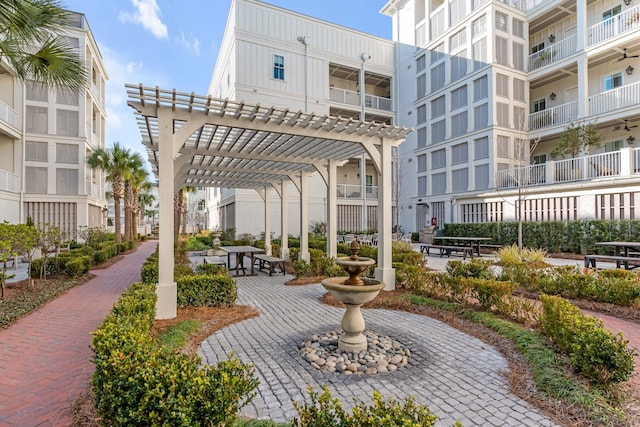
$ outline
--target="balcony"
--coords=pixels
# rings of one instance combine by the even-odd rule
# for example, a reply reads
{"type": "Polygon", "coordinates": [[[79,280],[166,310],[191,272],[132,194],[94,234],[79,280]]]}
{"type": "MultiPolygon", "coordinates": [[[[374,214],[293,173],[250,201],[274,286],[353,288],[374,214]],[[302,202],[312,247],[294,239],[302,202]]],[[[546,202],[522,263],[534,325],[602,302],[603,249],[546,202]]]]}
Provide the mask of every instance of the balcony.
{"type": "Polygon", "coordinates": [[[2,101],[0,101],[0,120],[7,123],[15,128],[20,129],[21,127],[18,122],[18,115],[16,111],[12,108],[2,101]]]}
{"type": "MultiPolygon", "coordinates": [[[[362,200],[361,191],[361,185],[337,184],[337,197],[340,199],[358,199],[362,200]]],[[[366,186],[366,200],[378,200],[378,186],[366,186]]]]}
{"type": "MultiPolygon", "coordinates": [[[[331,101],[360,107],[361,104],[359,92],[351,91],[334,87],[330,87],[330,99],[331,101]]],[[[392,104],[391,99],[372,95],[365,94],[365,107],[387,111],[392,111],[392,104]]]]}
{"type": "Polygon", "coordinates": [[[531,165],[496,172],[496,189],[514,189],[520,187],[529,187],[559,184],[608,178],[629,177],[640,174],[640,149],[624,149],[618,151],[548,162],[543,164],[531,165]]]}
{"type": "Polygon", "coordinates": [[[556,125],[568,123],[577,119],[577,101],[573,101],[568,103],[533,113],[529,115],[529,130],[532,131],[556,125]]]}
{"type": "Polygon", "coordinates": [[[615,37],[632,31],[636,31],[640,29],[640,6],[636,6],[588,28],[587,32],[588,38],[588,46],[590,47],[615,37]]]}
{"type": "Polygon", "coordinates": [[[96,198],[100,198],[99,195],[99,189],[98,185],[93,183],[90,181],[85,181],[85,185],[86,195],[89,196],[96,198]]]}
{"type": "Polygon", "coordinates": [[[640,105],[640,82],[635,83],[623,86],[604,92],[589,97],[589,114],[591,116],[605,113],[628,107],[640,105]]]}
{"type": "Polygon", "coordinates": [[[91,125],[87,125],[85,129],[85,134],[88,141],[89,141],[92,148],[98,148],[98,138],[91,125]]]}
{"type": "Polygon", "coordinates": [[[4,170],[0,170],[0,191],[4,191],[18,193],[18,177],[14,174],[4,170]]]}
{"type": "Polygon", "coordinates": [[[559,41],[529,56],[528,63],[528,70],[532,71],[557,62],[568,57],[576,52],[577,35],[573,35],[569,37],[559,41]]]}

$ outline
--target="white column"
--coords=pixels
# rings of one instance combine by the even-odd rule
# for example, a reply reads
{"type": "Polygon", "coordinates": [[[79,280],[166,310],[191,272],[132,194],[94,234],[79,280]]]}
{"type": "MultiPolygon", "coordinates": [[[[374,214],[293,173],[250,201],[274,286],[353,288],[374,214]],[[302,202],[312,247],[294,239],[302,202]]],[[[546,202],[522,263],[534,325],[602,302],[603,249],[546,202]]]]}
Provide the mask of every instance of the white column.
{"type": "Polygon", "coordinates": [[[168,319],[176,317],[177,311],[177,286],[174,280],[174,212],[173,208],[174,192],[174,163],[173,144],[174,140],[172,115],[170,110],[158,108],[158,123],[159,145],[158,149],[159,177],[158,181],[159,191],[159,212],[160,216],[159,223],[159,281],[156,290],[158,299],[156,305],[156,319],[168,319]]]}
{"type": "Polygon", "coordinates": [[[587,13],[587,9],[586,0],[577,0],[576,5],[576,20],[577,18],[576,27],[576,37],[577,35],[576,44],[576,52],[583,52],[587,44],[587,32],[588,28],[587,13]]]}
{"type": "Polygon", "coordinates": [[[308,230],[309,225],[308,189],[308,175],[302,172],[300,180],[300,246],[299,259],[309,262],[310,260],[308,230]]]}
{"type": "Polygon", "coordinates": [[[327,199],[327,257],[337,257],[337,162],[334,160],[329,160],[328,166],[327,199]]]}
{"type": "Polygon", "coordinates": [[[385,290],[391,290],[395,289],[395,271],[392,267],[392,245],[391,241],[392,229],[392,147],[382,138],[383,145],[378,148],[381,155],[381,163],[378,187],[378,232],[379,236],[378,247],[378,259],[375,274],[376,279],[385,282],[385,290]]]}
{"type": "Polygon", "coordinates": [[[266,255],[272,255],[271,234],[271,214],[270,210],[271,206],[271,190],[269,187],[265,187],[264,197],[265,209],[265,215],[264,219],[265,223],[264,229],[265,231],[265,235],[264,239],[265,243],[265,249],[266,255]]]}
{"type": "Polygon", "coordinates": [[[288,181],[287,180],[281,180],[281,229],[282,233],[281,240],[281,246],[280,257],[283,259],[288,259],[289,256],[288,241],[288,181]]]}
{"type": "Polygon", "coordinates": [[[578,119],[583,119],[589,115],[588,96],[588,60],[585,52],[583,52],[577,60],[578,73],[577,77],[578,85],[578,98],[577,102],[578,108],[578,119]]]}
{"type": "Polygon", "coordinates": [[[366,155],[362,154],[360,161],[360,193],[362,197],[361,227],[360,231],[365,232],[368,230],[367,224],[367,211],[366,188],[366,155]]]}

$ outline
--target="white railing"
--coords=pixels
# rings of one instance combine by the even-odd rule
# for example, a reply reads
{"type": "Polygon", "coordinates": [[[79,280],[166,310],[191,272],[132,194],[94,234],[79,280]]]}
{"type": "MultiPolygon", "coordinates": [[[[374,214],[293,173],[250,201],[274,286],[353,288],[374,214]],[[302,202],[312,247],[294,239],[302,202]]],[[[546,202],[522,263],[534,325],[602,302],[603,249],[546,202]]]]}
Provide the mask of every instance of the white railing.
{"type": "Polygon", "coordinates": [[[608,40],[621,34],[640,29],[640,6],[636,6],[588,28],[587,32],[588,36],[588,45],[591,46],[608,40]]]}
{"type": "Polygon", "coordinates": [[[604,92],[589,97],[589,115],[595,115],[617,110],[618,109],[640,104],[640,82],[636,82],[628,85],[623,86],[604,92]]]}
{"type": "Polygon", "coordinates": [[[528,61],[528,70],[532,71],[561,60],[575,53],[576,49],[577,35],[572,35],[549,46],[537,52],[530,55],[528,61]]]}
{"type": "MultiPolygon", "coordinates": [[[[355,106],[360,106],[360,93],[343,89],[332,87],[330,87],[330,100],[332,101],[355,106]]],[[[365,94],[365,106],[368,108],[381,109],[379,110],[392,111],[392,106],[391,99],[372,95],[365,94]]]]}
{"type": "Polygon", "coordinates": [[[18,177],[14,174],[4,170],[0,170],[0,191],[18,192],[18,177]]]}
{"type": "Polygon", "coordinates": [[[94,198],[99,198],[99,189],[98,185],[93,183],[90,181],[85,181],[85,185],[86,193],[89,196],[96,197],[94,198]]]}
{"type": "Polygon", "coordinates": [[[87,125],[86,128],[85,134],[87,139],[90,143],[92,147],[97,148],[98,146],[98,138],[91,125],[87,125]]]}
{"type": "Polygon", "coordinates": [[[501,189],[506,189],[565,183],[623,176],[622,162],[630,163],[631,170],[625,174],[635,174],[640,173],[640,149],[625,149],[623,150],[554,161],[550,161],[546,163],[515,168],[496,172],[496,188],[501,189]]]}
{"type": "Polygon", "coordinates": [[[577,101],[573,101],[568,103],[533,113],[529,115],[529,130],[536,130],[555,125],[568,123],[577,119],[577,101]]]}
{"type": "MultiPolygon", "coordinates": [[[[362,199],[361,192],[361,185],[337,184],[337,198],[356,199],[362,199]]],[[[367,199],[378,199],[378,186],[366,186],[366,191],[365,189],[367,199]]]]}
{"type": "Polygon", "coordinates": [[[3,121],[16,128],[20,129],[22,127],[18,125],[18,115],[16,111],[12,108],[2,101],[0,101],[0,121],[3,121]]]}

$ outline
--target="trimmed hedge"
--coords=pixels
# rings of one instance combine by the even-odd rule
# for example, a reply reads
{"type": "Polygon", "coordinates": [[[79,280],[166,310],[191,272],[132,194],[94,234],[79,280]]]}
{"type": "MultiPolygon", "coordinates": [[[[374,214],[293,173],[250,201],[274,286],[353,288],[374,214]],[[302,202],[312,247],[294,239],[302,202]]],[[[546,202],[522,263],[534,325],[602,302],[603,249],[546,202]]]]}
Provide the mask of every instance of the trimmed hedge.
{"type": "Polygon", "coordinates": [[[560,349],[568,354],[575,370],[581,373],[592,382],[607,384],[627,381],[631,376],[635,368],[635,351],[628,346],[621,333],[614,335],[604,327],[599,319],[584,315],[579,308],[559,297],[541,294],[540,298],[542,302],[543,312],[539,323],[540,327],[560,349]]]}
{"type": "Polygon", "coordinates": [[[205,366],[200,370],[200,358],[173,352],[155,342],[149,333],[153,321],[156,298],[154,285],[137,283],[124,293],[112,311],[94,334],[92,346],[96,368],[91,381],[96,406],[103,425],[114,426],[159,426],[232,425],[236,418],[238,411],[254,397],[258,383],[250,366],[242,364],[236,359],[221,362],[217,367],[205,366]]]}
{"type": "Polygon", "coordinates": [[[194,306],[202,306],[225,307],[234,305],[237,298],[237,289],[235,281],[229,276],[225,274],[207,275],[185,276],[177,278],[177,299],[179,307],[194,306]]]}
{"type": "Polygon", "coordinates": [[[227,270],[225,266],[217,264],[206,264],[198,264],[195,268],[195,273],[198,275],[211,275],[226,274],[227,270]]]}

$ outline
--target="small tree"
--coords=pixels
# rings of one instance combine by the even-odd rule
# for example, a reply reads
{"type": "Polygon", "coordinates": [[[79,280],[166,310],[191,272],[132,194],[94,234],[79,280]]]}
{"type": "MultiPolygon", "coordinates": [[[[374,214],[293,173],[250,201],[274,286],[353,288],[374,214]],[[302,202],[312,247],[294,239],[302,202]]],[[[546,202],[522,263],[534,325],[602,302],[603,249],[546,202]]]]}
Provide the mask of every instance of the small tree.
{"type": "MultiPolygon", "coordinates": [[[[6,280],[14,276],[12,275],[7,275],[7,262],[12,255],[15,255],[15,243],[17,239],[15,226],[6,222],[0,223],[0,263],[2,263],[2,269],[0,273],[0,288],[1,286],[0,298],[5,299],[6,280]]],[[[13,262],[18,262],[15,258],[13,262]]]]}
{"type": "MultiPolygon", "coordinates": [[[[28,267],[27,271],[31,272],[31,264],[36,251],[38,248],[37,244],[38,240],[38,231],[32,220],[30,223],[28,220],[26,224],[17,225],[18,249],[27,259],[28,267]]],[[[29,273],[28,278],[28,286],[32,286],[33,282],[33,279],[29,273]]]]}
{"type": "Polygon", "coordinates": [[[84,226],[78,228],[77,232],[79,239],[83,241],[86,245],[94,249],[98,251],[100,243],[107,241],[107,230],[103,227],[90,227],[84,226]]]}
{"type": "Polygon", "coordinates": [[[37,244],[41,250],[43,258],[43,262],[41,267],[40,276],[44,283],[46,283],[46,276],[48,255],[51,253],[56,252],[63,240],[63,234],[58,227],[51,226],[47,223],[41,225],[38,231],[38,237],[37,244]]]}
{"type": "Polygon", "coordinates": [[[597,130],[594,124],[590,123],[571,123],[562,134],[558,143],[551,153],[551,157],[565,157],[576,158],[581,151],[587,151],[592,147],[596,148],[600,146],[602,136],[597,130]]]}

